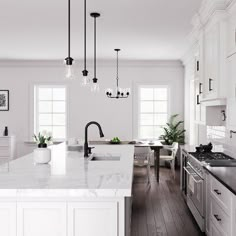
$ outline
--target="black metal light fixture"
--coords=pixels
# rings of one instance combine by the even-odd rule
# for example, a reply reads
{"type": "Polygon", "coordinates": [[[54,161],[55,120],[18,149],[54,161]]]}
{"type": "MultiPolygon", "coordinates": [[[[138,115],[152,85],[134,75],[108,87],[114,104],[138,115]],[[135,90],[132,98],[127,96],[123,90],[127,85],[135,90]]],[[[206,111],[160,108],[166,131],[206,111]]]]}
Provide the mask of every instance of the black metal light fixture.
{"type": "Polygon", "coordinates": [[[106,93],[107,97],[112,98],[117,98],[115,99],[124,98],[128,98],[128,97],[130,94],[130,89],[128,88],[123,89],[119,87],[119,58],[118,56],[120,49],[115,49],[113,50],[117,52],[117,69],[116,84],[116,88],[114,93],[113,90],[109,88],[106,91],[106,93]]]}
{"type": "Polygon", "coordinates": [[[70,46],[71,48],[70,41],[70,31],[71,23],[70,25],[71,17],[71,7],[70,0],[68,0],[68,56],[69,57],[65,58],[66,70],[66,78],[68,79],[72,79],[74,78],[73,73],[73,59],[70,54],[70,46]]]}
{"type": "Polygon", "coordinates": [[[100,14],[96,12],[94,12],[89,15],[94,18],[94,75],[93,82],[91,86],[91,91],[94,92],[99,92],[99,85],[98,83],[96,67],[97,67],[96,62],[97,64],[96,59],[96,20],[99,16],[100,18],[100,14]]]}
{"type": "Polygon", "coordinates": [[[86,0],[84,0],[84,70],[82,72],[83,77],[82,82],[82,86],[88,86],[90,82],[89,77],[88,79],[87,63],[87,5],[86,0]]]}

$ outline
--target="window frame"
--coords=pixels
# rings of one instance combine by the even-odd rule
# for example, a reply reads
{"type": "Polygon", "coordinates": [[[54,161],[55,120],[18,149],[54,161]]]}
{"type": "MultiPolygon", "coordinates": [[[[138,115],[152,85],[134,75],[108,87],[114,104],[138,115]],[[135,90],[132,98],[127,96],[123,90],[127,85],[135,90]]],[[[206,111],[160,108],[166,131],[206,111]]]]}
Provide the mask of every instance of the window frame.
{"type": "MultiPolygon", "coordinates": [[[[155,84],[151,83],[153,84],[138,84],[137,87],[137,98],[136,96],[137,102],[137,112],[135,113],[137,117],[136,126],[137,132],[136,137],[140,140],[156,140],[159,138],[142,138],[140,132],[140,130],[141,126],[149,126],[154,128],[155,126],[155,125],[141,125],[141,120],[140,121],[141,115],[141,101],[145,101],[143,100],[141,100],[141,88],[154,88],[152,89],[159,88],[166,88],[167,90],[167,113],[160,113],[150,112],[144,113],[147,114],[167,114],[167,119],[169,119],[170,115],[170,109],[171,111],[170,104],[170,86],[167,84],[155,84]]],[[[151,102],[158,101],[162,101],[160,100],[156,100],[152,99],[154,100],[146,100],[149,101],[153,101],[151,102]]],[[[156,125],[156,127],[158,127],[158,125],[156,125]]]]}
{"type": "Polygon", "coordinates": [[[40,84],[35,84],[31,85],[32,96],[31,97],[33,98],[31,103],[32,111],[31,113],[33,118],[31,122],[31,131],[33,131],[33,134],[38,132],[39,125],[37,116],[39,115],[38,106],[39,108],[38,102],[39,104],[38,89],[41,88],[65,88],[65,131],[65,139],[57,138],[53,138],[53,141],[58,142],[66,141],[68,136],[68,128],[69,130],[68,123],[69,118],[68,111],[69,110],[68,107],[69,106],[68,99],[68,86],[64,84],[52,83],[38,83],[40,84]],[[37,106],[36,104],[37,102],[37,106]]]}

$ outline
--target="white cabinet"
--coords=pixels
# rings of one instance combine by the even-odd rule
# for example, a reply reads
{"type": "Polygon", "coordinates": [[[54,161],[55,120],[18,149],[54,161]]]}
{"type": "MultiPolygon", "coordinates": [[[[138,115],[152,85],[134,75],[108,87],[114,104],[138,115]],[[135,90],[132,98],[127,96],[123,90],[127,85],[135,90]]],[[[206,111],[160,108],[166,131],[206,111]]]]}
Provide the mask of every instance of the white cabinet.
{"type": "Polygon", "coordinates": [[[6,202],[0,202],[0,235],[3,236],[16,236],[16,203],[6,202]]]}
{"type": "Polygon", "coordinates": [[[212,175],[208,174],[206,176],[206,231],[207,235],[214,236],[232,236],[236,235],[233,222],[235,218],[235,202],[236,198],[234,194],[231,192],[216,179],[212,175]]]}
{"type": "Polygon", "coordinates": [[[68,236],[89,236],[93,235],[102,236],[119,236],[117,225],[118,219],[118,203],[114,202],[79,202],[77,203],[68,203],[68,236]]]}
{"type": "Polygon", "coordinates": [[[15,157],[16,144],[15,141],[15,136],[2,136],[4,137],[0,137],[0,159],[14,159],[15,157]]]}
{"type": "MultiPolygon", "coordinates": [[[[236,53],[236,9],[234,9],[229,16],[228,21],[228,25],[227,29],[228,33],[228,40],[227,56],[229,57],[234,54],[236,53]]],[[[236,4],[235,7],[233,8],[236,8],[236,4]]]]}
{"type": "Polygon", "coordinates": [[[227,25],[225,14],[218,13],[220,14],[215,14],[205,27],[204,30],[204,49],[203,51],[204,55],[204,59],[203,68],[204,66],[203,98],[204,100],[208,100],[226,98],[227,90],[227,83],[225,80],[227,75],[226,66],[226,62],[227,48],[226,50],[227,43],[226,39],[227,39],[226,33],[227,25]]]}
{"type": "Polygon", "coordinates": [[[67,208],[66,203],[60,202],[21,202],[17,204],[17,236],[67,236],[67,208]]]}

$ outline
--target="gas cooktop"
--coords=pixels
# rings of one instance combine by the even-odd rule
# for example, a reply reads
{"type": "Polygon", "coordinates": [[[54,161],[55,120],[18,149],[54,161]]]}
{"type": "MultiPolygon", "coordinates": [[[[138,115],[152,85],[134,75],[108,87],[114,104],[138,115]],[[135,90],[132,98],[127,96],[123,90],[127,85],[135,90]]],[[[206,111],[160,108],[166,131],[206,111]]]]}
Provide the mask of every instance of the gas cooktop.
{"type": "Polygon", "coordinates": [[[233,160],[233,158],[223,153],[219,152],[191,152],[189,153],[199,161],[202,162],[206,162],[214,160],[233,160]]]}

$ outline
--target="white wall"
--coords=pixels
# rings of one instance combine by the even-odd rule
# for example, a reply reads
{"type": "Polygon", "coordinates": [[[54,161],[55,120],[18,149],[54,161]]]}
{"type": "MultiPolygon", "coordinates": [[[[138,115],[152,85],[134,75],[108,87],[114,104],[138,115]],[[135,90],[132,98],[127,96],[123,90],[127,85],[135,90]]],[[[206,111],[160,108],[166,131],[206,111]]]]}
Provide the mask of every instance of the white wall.
{"type": "MultiPolygon", "coordinates": [[[[23,145],[24,141],[30,140],[34,131],[29,128],[33,125],[30,123],[33,115],[30,108],[30,104],[33,100],[30,91],[34,83],[44,83],[67,84],[69,93],[69,122],[68,137],[84,137],[84,128],[87,122],[94,120],[99,122],[103,129],[106,139],[117,136],[124,140],[131,140],[133,138],[133,101],[134,90],[131,97],[127,99],[108,99],[104,92],[106,88],[115,86],[115,63],[102,63],[98,68],[98,76],[101,90],[99,94],[92,94],[89,89],[81,88],[79,80],[68,82],[64,80],[64,67],[60,63],[50,62],[11,62],[6,64],[0,64],[0,89],[10,89],[10,112],[0,112],[0,132],[3,131],[4,126],[9,126],[9,132],[15,134],[17,138],[18,157],[19,156],[28,152],[27,148],[23,145]]],[[[180,62],[171,61],[169,62],[146,62],[130,63],[132,62],[121,63],[120,72],[120,79],[121,87],[129,87],[133,88],[136,83],[165,83],[169,85],[171,89],[171,113],[178,113],[183,117],[184,69],[180,62]]],[[[96,127],[91,127],[89,134],[90,139],[99,139],[96,127]]],[[[78,74],[81,74],[81,69],[78,69],[78,74]]]]}

